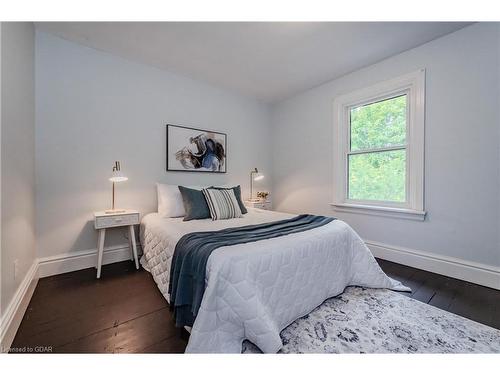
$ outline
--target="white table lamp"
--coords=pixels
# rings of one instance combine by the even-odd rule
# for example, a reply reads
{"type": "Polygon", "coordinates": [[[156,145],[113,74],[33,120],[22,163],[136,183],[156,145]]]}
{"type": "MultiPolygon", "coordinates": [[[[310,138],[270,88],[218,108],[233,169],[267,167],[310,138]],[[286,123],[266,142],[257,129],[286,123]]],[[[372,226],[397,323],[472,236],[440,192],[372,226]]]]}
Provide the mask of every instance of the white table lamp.
{"type": "Polygon", "coordinates": [[[125,212],[125,210],[119,209],[115,209],[115,183],[120,182],[127,181],[128,177],[124,176],[121,170],[120,162],[119,161],[115,161],[115,165],[113,167],[112,174],[110,178],[109,179],[112,183],[112,206],[111,210],[107,210],[106,213],[116,213],[125,212]]]}

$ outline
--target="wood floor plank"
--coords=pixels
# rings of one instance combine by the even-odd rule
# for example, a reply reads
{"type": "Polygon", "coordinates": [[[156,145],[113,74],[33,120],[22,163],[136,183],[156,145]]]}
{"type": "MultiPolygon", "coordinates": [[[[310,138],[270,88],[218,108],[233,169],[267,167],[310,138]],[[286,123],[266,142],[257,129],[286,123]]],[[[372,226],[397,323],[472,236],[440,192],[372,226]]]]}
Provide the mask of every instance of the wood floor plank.
{"type": "Polygon", "coordinates": [[[97,332],[107,328],[110,328],[142,316],[151,312],[168,307],[167,302],[157,293],[153,290],[154,294],[149,290],[145,290],[143,294],[140,294],[113,304],[102,305],[90,310],[86,310],[45,322],[34,326],[28,330],[20,330],[14,341],[14,345],[22,341],[24,345],[35,346],[44,346],[51,345],[57,347],[71,342],[83,336],[97,332]]]}
{"type": "Polygon", "coordinates": [[[493,320],[494,312],[494,304],[489,299],[489,288],[485,288],[471,283],[466,283],[464,287],[460,289],[453,299],[449,307],[449,311],[486,325],[491,325],[493,320]]]}
{"type": "MultiPolygon", "coordinates": [[[[32,303],[30,303],[26,324],[33,320],[38,323],[42,322],[42,319],[51,320],[56,319],[79,312],[87,310],[91,310],[101,306],[117,303],[130,298],[141,293],[150,287],[152,280],[137,272],[130,275],[129,279],[121,277],[104,281],[95,279],[95,274],[93,280],[86,280],[79,284],[76,284],[71,287],[65,286],[54,289],[49,294],[45,292],[41,293],[35,290],[32,303]]],[[[43,291],[43,283],[40,287],[43,291]]]]}
{"type": "Polygon", "coordinates": [[[461,283],[454,279],[447,278],[444,282],[436,287],[436,291],[429,303],[431,305],[442,309],[448,311],[450,305],[458,291],[460,287],[463,287],[461,283]]]}
{"type": "Polygon", "coordinates": [[[404,285],[409,287],[411,290],[410,296],[414,296],[420,288],[425,281],[425,271],[417,270],[416,271],[412,273],[409,277],[404,280],[404,285]]]}
{"type": "Polygon", "coordinates": [[[55,348],[53,352],[60,353],[130,353],[139,352],[143,349],[151,346],[166,339],[173,338],[179,335],[178,328],[174,327],[168,308],[159,310],[124,323],[117,326],[89,335],[65,345],[55,348]]]}
{"type": "Polygon", "coordinates": [[[444,276],[429,272],[421,271],[423,274],[424,281],[420,287],[412,294],[412,297],[420,301],[425,303],[429,303],[435,296],[437,292],[441,289],[442,285],[445,285],[450,279],[444,276]]]}

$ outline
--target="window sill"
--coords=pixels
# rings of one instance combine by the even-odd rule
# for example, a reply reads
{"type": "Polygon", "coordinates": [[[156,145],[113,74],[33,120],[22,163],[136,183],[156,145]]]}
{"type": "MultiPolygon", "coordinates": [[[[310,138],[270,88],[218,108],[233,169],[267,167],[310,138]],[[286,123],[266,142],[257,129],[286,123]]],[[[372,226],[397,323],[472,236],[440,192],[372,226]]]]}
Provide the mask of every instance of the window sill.
{"type": "Polygon", "coordinates": [[[426,213],[425,211],[420,211],[411,209],[401,208],[397,208],[377,206],[373,206],[357,204],[341,203],[331,203],[330,205],[338,212],[343,212],[354,213],[387,217],[419,221],[424,221],[426,213]]]}

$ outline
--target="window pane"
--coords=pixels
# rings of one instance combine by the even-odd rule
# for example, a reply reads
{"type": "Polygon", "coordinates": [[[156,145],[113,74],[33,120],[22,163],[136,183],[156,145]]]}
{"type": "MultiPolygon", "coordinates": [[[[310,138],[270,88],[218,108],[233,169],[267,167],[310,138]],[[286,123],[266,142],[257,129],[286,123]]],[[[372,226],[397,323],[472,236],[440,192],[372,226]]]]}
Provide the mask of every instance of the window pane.
{"type": "Polygon", "coordinates": [[[349,155],[348,164],[349,181],[348,192],[349,199],[360,200],[389,201],[396,202],[406,202],[405,186],[406,164],[406,150],[399,150],[349,155]]]}
{"type": "Polygon", "coordinates": [[[350,109],[350,139],[352,151],[358,150],[378,148],[401,145],[405,144],[406,132],[406,117],[407,95],[397,97],[350,109]]]}

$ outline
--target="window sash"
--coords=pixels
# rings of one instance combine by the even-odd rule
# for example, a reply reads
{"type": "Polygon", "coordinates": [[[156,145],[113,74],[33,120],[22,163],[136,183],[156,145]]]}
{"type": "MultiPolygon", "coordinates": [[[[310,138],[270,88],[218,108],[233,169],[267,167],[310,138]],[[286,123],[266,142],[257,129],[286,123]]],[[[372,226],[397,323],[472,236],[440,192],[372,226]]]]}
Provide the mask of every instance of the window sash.
{"type": "MultiPolygon", "coordinates": [[[[386,148],[404,146],[408,144],[409,127],[409,123],[410,91],[406,89],[399,92],[391,93],[386,95],[382,95],[376,98],[373,98],[364,102],[362,101],[354,105],[350,105],[347,110],[347,134],[348,138],[347,142],[348,150],[349,152],[364,151],[369,149],[358,150],[352,151],[352,142],[351,138],[352,132],[351,125],[352,127],[351,111],[356,108],[367,106],[388,100],[394,99],[402,96],[406,96],[406,106],[405,129],[405,143],[400,145],[386,146],[386,148]]],[[[370,150],[376,150],[380,148],[373,148],[370,150]]]]}
{"type": "Polygon", "coordinates": [[[345,172],[346,176],[345,197],[345,202],[351,204],[376,205],[381,205],[393,207],[405,208],[409,207],[409,178],[408,169],[409,163],[408,158],[409,160],[408,154],[409,155],[407,147],[401,146],[387,149],[376,149],[372,151],[368,152],[352,152],[346,153],[346,163],[345,172]],[[349,174],[349,156],[352,155],[366,154],[377,153],[387,151],[393,151],[396,150],[405,150],[405,201],[402,202],[386,200],[355,199],[349,198],[350,183],[349,174]]]}

